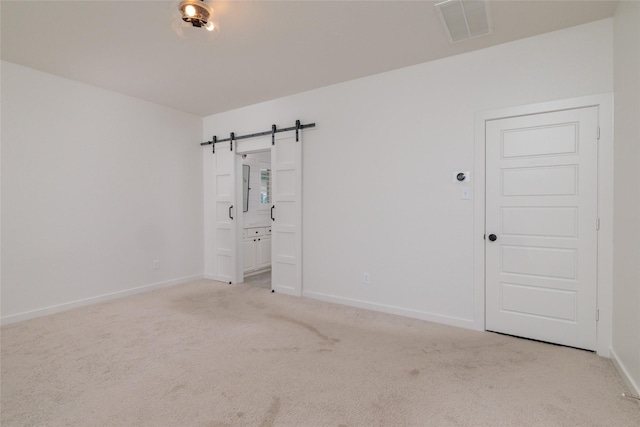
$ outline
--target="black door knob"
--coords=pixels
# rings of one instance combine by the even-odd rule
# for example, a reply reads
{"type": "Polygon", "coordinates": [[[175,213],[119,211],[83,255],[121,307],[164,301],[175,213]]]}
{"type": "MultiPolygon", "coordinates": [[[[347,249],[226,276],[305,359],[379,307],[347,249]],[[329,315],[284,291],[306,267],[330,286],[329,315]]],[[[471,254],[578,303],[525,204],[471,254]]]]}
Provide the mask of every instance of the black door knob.
{"type": "Polygon", "coordinates": [[[490,241],[495,241],[497,240],[497,236],[494,234],[490,234],[488,237],[490,241]]]}

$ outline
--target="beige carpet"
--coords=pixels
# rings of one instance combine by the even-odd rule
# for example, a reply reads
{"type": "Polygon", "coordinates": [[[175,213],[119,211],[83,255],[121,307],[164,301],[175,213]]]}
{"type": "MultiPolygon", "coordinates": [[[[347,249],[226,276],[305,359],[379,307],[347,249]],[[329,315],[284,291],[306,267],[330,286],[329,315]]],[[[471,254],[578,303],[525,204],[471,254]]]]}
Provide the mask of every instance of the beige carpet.
{"type": "Polygon", "coordinates": [[[587,352],[494,334],[471,331],[305,299],[272,294],[265,288],[243,285],[232,286],[206,280],[82,308],[2,328],[2,426],[444,426],[640,426],[640,409],[636,403],[619,398],[625,388],[610,361],[587,352]]]}

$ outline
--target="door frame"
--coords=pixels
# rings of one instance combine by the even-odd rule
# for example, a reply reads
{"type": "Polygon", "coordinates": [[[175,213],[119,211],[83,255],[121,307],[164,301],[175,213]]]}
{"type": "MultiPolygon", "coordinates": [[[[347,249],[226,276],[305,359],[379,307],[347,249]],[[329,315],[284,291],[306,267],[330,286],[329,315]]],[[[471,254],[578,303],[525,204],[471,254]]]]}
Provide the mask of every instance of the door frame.
{"type": "MultiPolygon", "coordinates": [[[[238,206],[242,206],[242,191],[238,188],[241,187],[242,177],[241,166],[242,162],[241,155],[259,152],[271,152],[273,161],[274,146],[270,136],[253,138],[236,142],[235,156],[236,166],[236,202],[238,206]]],[[[244,281],[243,263],[240,262],[243,256],[242,251],[242,231],[244,224],[244,217],[240,213],[236,234],[236,281],[233,283],[239,283],[241,277],[244,281]]],[[[302,225],[302,217],[300,214],[297,231],[300,240],[297,246],[296,257],[299,263],[299,272],[300,283],[299,288],[292,292],[284,292],[291,295],[302,296],[304,286],[302,272],[303,267],[302,246],[304,237],[302,225]]],[[[302,158],[299,158],[299,173],[296,192],[299,196],[300,209],[302,209],[302,191],[303,193],[302,181],[303,165],[302,158]]],[[[273,277],[274,260],[278,253],[274,248],[274,244],[277,238],[275,228],[278,224],[272,224],[273,230],[271,243],[272,247],[272,292],[275,292],[273,277]]],[[[272,195],[276,194],[278,184],[276,179],[272,179],[272,195]]],[[[286,138],[283,136],[277,136],[275,142],[276,146],[278,143],[278,138],[286,138]]],[[[300,144],[303,142],[297,138],[295,144],[300,144]]],[[[272,164],[272,174],[276,166],[272,164]]],[[[271,204],[277,204],[274,198],[271,204]]],[[[295,136],[291,135],[287,137],[293,138],[295,136]]],[[[277,205],[276,207],[276,219],[277,217],[277,205]]]]}
{"type": "MultiPolygon", "coordinates": [[[[251,141],[236,141],[235,162],[236,160],[236,202],[237,206],[243,206],[242,169],[242,156],[246,154],[251,154],[265,152],[271,152],[271,142],[263,138],[263,140],[251,141]],[[256,142],[250,145],[249,142],[256,142]]],[[[244,212],[240,208],[237,212],[238,223],[237,221],[236,240],[236,283],[244,283],[245,276],[243,266],[244,255],[243,246],[244,212]]]]}
{"type": "MultiPolygon", "coordinates": [[[[242,191],[238,187],[242,181],[241,164],[242,166],[242,155],[260,152],[271,152],[272,145],[270,137],[259,137],[255,138],[236,141],[235,160],[240,167],[240,173],[236,172],[236,203],[241,203],[237,206],[242,206],[242,191]]],[[[244,283],[243,263],[239,261],[243,259],[243,249],[242,244],[243,240],[244,214],[240,213],[238,216],[239,220],[236,235],[236,246],[237,250],[236,257],[236,283],[244,283]]]]}
{"type": "Polygon", "coordinates": [[[473,260],[474,278],[474,329],[482,331],[486,330],[485,321],[485,221],[486,215],[485,190],[486,144],[485,123],[491,120],[595,106],[598,107],[598,118],[600,130],[600,138],[598,144],[598,181],[597,185],[598,201],[598,216],[600,220],[597,248],[597,303],[599,314],[596,333],[597,337],[596,350],[600,356],[609,357],[612,337],[612,293],[613,271],[613,95],[609,93],[595,95],[479,112],[475,114],[475,147],[474,162],[475,166],[474,197],[474,220],[473,229],[474,237],[473,260]]]}

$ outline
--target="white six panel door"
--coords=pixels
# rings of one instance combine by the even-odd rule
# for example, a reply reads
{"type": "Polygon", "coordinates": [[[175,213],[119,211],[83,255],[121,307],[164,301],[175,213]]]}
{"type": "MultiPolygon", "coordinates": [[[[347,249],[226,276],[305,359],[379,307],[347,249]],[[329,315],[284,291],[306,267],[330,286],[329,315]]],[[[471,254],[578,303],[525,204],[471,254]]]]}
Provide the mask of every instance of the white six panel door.
{"type": "Polygon", "coordinates": [[[216,144],[216,151],[214,155],[215,167],[215,213],[216,217],[215,224],[214,252],[217,275],[217,280],[229,283],[234,283],[238,280],[235,276],[237,259],[236,252],[236,214],[237,210],[233,203],[236,197],[236,177],[235,170],[236,162],[235,153],[231,151],[229,143],[216,144]]]}
{"type": "Polygon", "coordinates": [[[301,198],[302,188],[301,165],[302,161],[301,152],[301,140],[297,142],[294,134],[288,134],[276,138],[276,142],[271,151],[272,159],[271,165],[272,169],[273,208],[272,217],[276,219],[272,223],[272,291],[298,296],[302,296],[302,230],[301,226],[302,216],[302,202],[301,198]]]}
{"type": "Polygon", "coordinates": [[[585,108],[486,121],[486,330],[494,331],[591,350],[596,349],[597,241],[597,146],[598,107],[585,108]],[[497,236],[495,241],[488,240],[491,234],[497,236]]]}

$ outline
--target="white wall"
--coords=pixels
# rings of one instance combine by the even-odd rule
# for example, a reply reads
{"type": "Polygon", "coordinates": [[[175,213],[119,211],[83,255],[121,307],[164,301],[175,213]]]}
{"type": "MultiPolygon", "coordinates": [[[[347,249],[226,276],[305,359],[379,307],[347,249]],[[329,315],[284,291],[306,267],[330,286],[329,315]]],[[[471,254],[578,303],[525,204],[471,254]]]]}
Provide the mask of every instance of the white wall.
{"type": "Polygon", "coordinates": [[[203,229],[202,171],[199,167],[202,118],[173,110],[6,62],[2,62],[2,192],[2,318],[4,322],[23,319],[118,295],[140,291],[140,287],[165,285],[203,274],[203,229]],[[160,269],[152,270],[153,259],[160,260],[160,269]]]}
{"type": "Polygon", "coordinates": [[[614,276],[613,299],[613,354],[628,381],[633,383],[636,393],[640,394],[640,178],[638,172],[640,168],[640,2],[619,2],[615,16],[614,49],[615,107],[614,202],[614,276]]]}
{"type": "MultiPolygon", "coordinates": [[[[281,127],[292,126],[296,118],[305,123],[316,122],[317,129],[303,131],[303,295],[468,327],[477,327],[484,320],[474,319],[473,282],[473,201],[460,200],[460,185],[453,182],[453,171],[474,169],[474,114],[480,111],[600,93],[612,92],[613,19],[593,23],[324,88],[208,117],[204,121],[204,140],[214,135],[242,134],[266,130],[274,123],[281,127]],[[362,285],[362,272],[371,273],[371,285],[362,285]]],[[[205,189],[205,206],[211,206],[211,148],[203,149],[205,189]]],[[[205,220],[205,271],[212,273],[212,223],[205,220]]]]}

